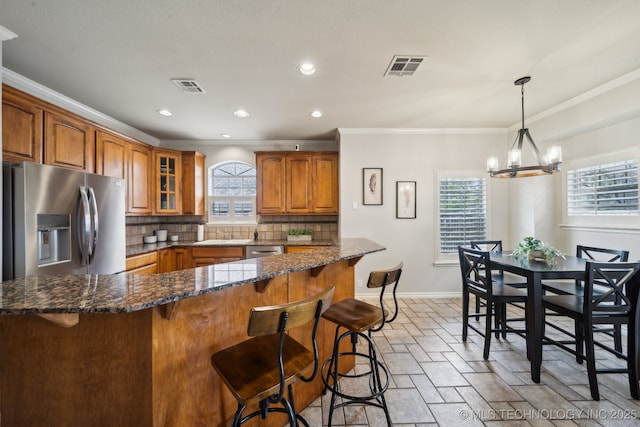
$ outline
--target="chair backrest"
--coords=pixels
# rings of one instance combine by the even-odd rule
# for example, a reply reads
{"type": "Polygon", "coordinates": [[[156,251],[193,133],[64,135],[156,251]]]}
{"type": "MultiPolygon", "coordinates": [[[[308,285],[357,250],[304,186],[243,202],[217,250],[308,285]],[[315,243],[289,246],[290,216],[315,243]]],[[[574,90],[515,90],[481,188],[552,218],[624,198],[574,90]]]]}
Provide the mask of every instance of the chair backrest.
{"type": "Polygon", "coordinates": [[[640,262],[603,262],[587,261],[585,272],[585,284],[583,310],[585,316],[589,315],[627,316],[637,300],[640,289],[640,276],[636,274],[640,269],[640,262]],[[594,294],[594,282],[599,288],[598,293],[594,294]]]}
{"type": "Polygon", "coordinates": [[[371,332],[375,332],[381,330],[385,323],[393,322],[396,318],[399,311],[396,293],[403,266],[403,262],[390,269],[384,270],[377,270],[370,272],[369,278],[367,284],[367,288],[381,288],[379,299],[380,304],[383,314],[383,321],[378,327],[371,329],[371,332]],[[392,285],[393,308],[390,310],[385,309],[384,297],[385,291],[389,285],[392,285]]]}
{"type": "Polygon", "coordinates": [[[475,250],[478,250],[492,252],[502,252],[502,240],[483,240],[481,241],[470,241],[470,247],[475,250]]]}
{"type": "Polygon", "coordinates": [[[282,333],[290,329],[304,325],[312,321],[318,322],[321,315],[330,305],[332,300],[335,287],[332,287],[322,292],[306,299],[274,306],[265,306],[252,308],[250,314],[248,328],[248,336],[258,336],[282,333]]]}
{"type": "Polygon", "coordinates": [[[599,262],[628,262],[629,251],[603,248],[591,247],[581,245],[577,245],[576,257],[583,258],[599,262]]]}
{"type": "Polygon", "coordinates": [[[491,295],[493,286],[492,281],[491,274],[487,274],[490,269],[490,252],[473,249],[466,247],[460,246],[458,247],[461,275],[463,288],[468,287],[491,295]]]}
{"type": "Polygon", "coordinates": [[[317,374],[319,363],[319,355],[316,337],[320,316],[331,304],[336,287],[331,287],[309,298],[275,306],[267,306],[252,308],[249,319],[248,336],[278,335],[277,355],[279,371],[279,388],[278,393],[273,395],[272,399],[279,400],[284,395],[286,384],[283,357],[283,346],[287,330],[313,322],[312,343],[314,358],[313,362],[314,366],[312,374],[306,377],[300,375],[299,377],[302,381],[309,382],[313,380],[317,374]]]}

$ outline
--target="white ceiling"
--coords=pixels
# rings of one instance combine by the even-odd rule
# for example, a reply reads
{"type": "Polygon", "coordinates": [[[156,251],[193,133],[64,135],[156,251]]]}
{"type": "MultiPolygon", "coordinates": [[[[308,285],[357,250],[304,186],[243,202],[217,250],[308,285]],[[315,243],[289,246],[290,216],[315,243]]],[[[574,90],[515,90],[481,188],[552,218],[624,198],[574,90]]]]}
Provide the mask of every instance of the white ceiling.
{"type": "Polygon", "coordinates": [[[456,128],[507,127],[520,121],[520,88],[513,85],[515,78],[530,74],[533,80],[525,86],[525,115],[533,115],[640,68],[640,0],[319,0],[111,0],[102,2],[82,0],[51,1],[0,0],[0,24],[19,36],[3,44],[3,66],[15,72],[160,139],[165,140],[221,140],[221,133],[231,134],[234,140],[333,139],[337,128],[456,128]],[[386,77],[382,76],[394,55],[425,55],[429,57],[412,77],[386,77]],[[169,80],[175,78],[195,78],[208,93],[201,95],[182,94],[169,80]],[[295,68],[303,61],[314,61],[318,71],[313,77],[303,77],[295,68]],[[237,119],[232,112],[241,107],[250,112],[250,118],[237,119]],[[172,110],[175,116],[166,119],[155,112],[162,107],[172,110]],[[308,113],[315,108],[324,111],[324,118],[312,119],[308,113]]]}

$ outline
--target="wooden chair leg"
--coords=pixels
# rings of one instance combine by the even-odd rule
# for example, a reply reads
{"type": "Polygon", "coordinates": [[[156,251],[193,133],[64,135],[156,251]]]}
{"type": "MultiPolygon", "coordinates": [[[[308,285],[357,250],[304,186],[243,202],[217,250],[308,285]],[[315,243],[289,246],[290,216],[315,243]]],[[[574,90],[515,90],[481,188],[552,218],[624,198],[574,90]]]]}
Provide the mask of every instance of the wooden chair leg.
{"type": "Polygon", "coordinates": [[[597,380],[594,343],[593,332],[593,328],[591,324],[583,324],[585,352],[589,382],[589,384],[591,395],[594,400],[599,401],[599,392],[597,380]]]}
{"type": "MultiPolygon", "coordinates": [[[[582,364],[584,359],[584,353],[585,343],[583,338],[587,332],[583,330],[584,326],[580,321],[576,320],[574,322],[575,345],[576,347],[576,361],[578,364],[582,364]]],[[[591,331],[591,337],[593,334],[591,331]]]]}
{"type": "Polygon", "coordinates": [[[463,302],[462,306],[463,310],[463,320],[462,339],[463,343],[467,341],[468,332],[469,312],[468,313],[469,307],[469,295],[468,291],[463,291],[463,302]]]}
{"type": "Polygon", "coordinates": [[[491,333],[492,323],[492,318],[493,304],[488,301],[485,305],[486,309],[485,339],[483,355],[484,359],[488,359],[490,350],[491,333]]]}

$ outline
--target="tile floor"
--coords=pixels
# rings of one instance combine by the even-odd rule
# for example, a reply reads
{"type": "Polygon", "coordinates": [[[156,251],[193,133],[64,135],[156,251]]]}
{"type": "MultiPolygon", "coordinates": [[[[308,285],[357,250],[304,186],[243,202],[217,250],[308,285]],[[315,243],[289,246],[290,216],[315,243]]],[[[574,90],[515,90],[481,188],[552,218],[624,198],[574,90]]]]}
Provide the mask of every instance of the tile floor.
{"type": "MultiPolygon", "coordinates": [[[[402,298],[400,302],[401,313],[394,323],[388,325],[374,336],[378,351],[390,372],[390,386],[385,394],[394,426],[478,426],[482,425],[537,426],[609,426],[640,426],[640,402],[630,398],[626,374],[598,374],[601,398],[599,402],[591,400],[585,366],[577,364],[571,355],[554,347],[545,346],[540,385],[531,381],[524,339],[512,334],[503,339],[492,339],[490,359],[485,361],[482,356],[483,339],[470,329],[467,342],[463,343],[461,337],[461,299],[402,298]]],[[[358,406],[349,406],[334,413],[332,425],[363,426],[386,426],[382,409],[358,406]]],[[[318,399],[302,413],[311,426],[327,425],[329,395],[318,399]]],[[[608,365],[617,366],[624,362],[606,354],[597,354],[599,366],[608,365]]]]}

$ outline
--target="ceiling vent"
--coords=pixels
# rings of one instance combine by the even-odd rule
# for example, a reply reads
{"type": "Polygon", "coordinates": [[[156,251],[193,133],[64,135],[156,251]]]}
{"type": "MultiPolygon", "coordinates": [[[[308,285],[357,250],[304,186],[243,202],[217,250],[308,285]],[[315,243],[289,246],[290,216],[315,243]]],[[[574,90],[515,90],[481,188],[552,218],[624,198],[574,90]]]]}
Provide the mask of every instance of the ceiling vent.
{"type": "Polygon", "coordinates": [[[418,68],[422,62],[426,60],[428,56],[407,56],[395,55],[392,59],[384,75],[385,76],[412,76],[418,68]]]}
{"type": "Polygon", "coordinates": [[[206,93],[204,90],[195,79],[171,79],[172,82],[181,89],[181,91],[185,93],[196,94],[202,94],[206,93]]]}

